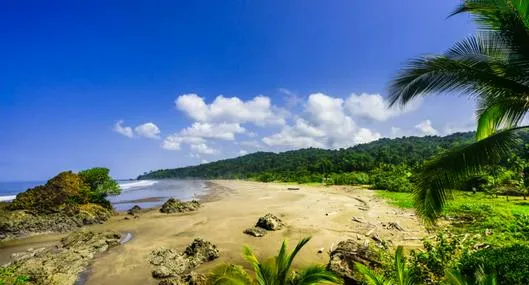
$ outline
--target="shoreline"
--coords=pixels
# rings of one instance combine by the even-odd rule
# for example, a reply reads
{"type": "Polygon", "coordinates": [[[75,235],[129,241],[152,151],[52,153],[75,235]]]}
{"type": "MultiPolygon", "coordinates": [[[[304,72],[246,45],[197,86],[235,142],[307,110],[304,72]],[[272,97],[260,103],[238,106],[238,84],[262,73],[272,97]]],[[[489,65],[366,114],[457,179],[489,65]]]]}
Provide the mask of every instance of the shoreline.
{"type": "MultiPolygon", "coordinates": [[[[367,233],[374,230],[380,238],[393,241],[392,246],[403,245],[408,248],[416,248],[423,245],[419,238],[426,236],[426,231],[412,211],[394,207],[374,195],[373,191],[351,186],[311,186],[299,185],[300,191],[287,191],[288,185],[273,183],[265,183],[237,180],[207,180],[208,192],[198,197],[202,205],[199,211],[179,214],[166,214],[158,212],[160,207],[147,209],[139,213],[139,218],[126,220],[127,212],[119,212],[104,224],[91,225],[84,228],[96,231],[111,230],[121,232],[130,232],[134,238],[124,245],[115,248],[93,260],[90,273],[85,283],[87,285],[112,285],[118,280],[124,284],[138,285],[143,284],[154,284],[146,257],[152,250],[162,247],[172,248],[180,250],[184,248],[195,238],[202,238],[215,244],[220,251],[220,258],[198,268],[198,272],[205,272],[222,263],[232,263],[246,265],[241,256],[242,246],[246,244],[252,247],[259,257],[265,257],[275,255],[282,241],[287,238],[292,244],[307,236],[313,236],[312,240],[300,254],[294,265],[313,263],[326,264],[329,256],[317,252],[323,247],[325,252],[341,241],[349,238],[360,239],[372,242],[367,233]],[[273,213],[282,219],[287,225],[284,229],[267,233],[264,237],[258,238],[249,236],[243,233],[245,229],[254,226],[258,218],[268,213],[273,213]],[[390,222],[398,222],[406,231],[387,230],[384,225],[390,222]],[[352,221],[354,216],[363,222],[352,221]]],[[[37,236],[0,245],[0,256],[9,256],[8,250],[38,247],[39,243],[51,245],[65,234],[50,234],[37,236]]]]}

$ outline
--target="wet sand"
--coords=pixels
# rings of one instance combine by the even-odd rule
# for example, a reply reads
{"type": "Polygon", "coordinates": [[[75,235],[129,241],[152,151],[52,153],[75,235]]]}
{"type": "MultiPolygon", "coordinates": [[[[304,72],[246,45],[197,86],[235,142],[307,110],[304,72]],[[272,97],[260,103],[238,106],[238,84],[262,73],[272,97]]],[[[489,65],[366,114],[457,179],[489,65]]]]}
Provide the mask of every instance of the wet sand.
{"type": "MultiPolygon", "coordinates": [[[[85,284],[89,285],[138,284],[158,284],[150,275],[151,269],[145,257],[155,248],[166,247],[182,249],[196,237],[201,237],[217,245],[221,254],[219,259],[199,267],[199,271],[205,271],[219,264],[226,263],[244,264],[241,255],[242,245],[250,245],[259,256],[266,257],[275,255],[283,239],[288,239],[292,246],[300,239],[307,236],[313,236],[312,240],[302,251],[294,266],[309,263],[325,263],[329,260],[326,252],[340,241],[350,238],[368,240],[366,233],[375,234],[384,239],[391,240],[393,245],[403,245],[409,247],[417,247],[421,245],[420,238],[427,234],[413,212],[396,208],[375,197],[373,191],[356,187],[344,187],[340,186],[322,187],[301,185],[299,190],[286,190],[290,185],[229,180],[211,181],[211,193],[200,198],[205,202],[199,211],[193,213],[168,215],[160,213],[155,209],[140,214],[140,218],[125,220],[126,213],[119,214],[103,225],[96,225],[87,227],[96,230],[110,229],[133,234],[132,240],[96,258],[91,268],[91,272],[85,284]],[[254,225],[258,218],[269,212],[279,216],[288,226],[282,230],[268,233],[261,239],[242,234],[243,230],[254,225]],[[384,228],[384,223],[397,222],[405,231],[384,228]],[[317,254],[319,248],[324,248],[325,253],[317,254]],[[356,217],[360,222],[351,220],[356,217]]],[[[40,239],[48,244],[63,235],[47,235],[4,244],[0,250],[2,256],[12,251],[13,246],[20,250],[27,242],[33,242],[32,247],[37,247],[40,239]]]]}

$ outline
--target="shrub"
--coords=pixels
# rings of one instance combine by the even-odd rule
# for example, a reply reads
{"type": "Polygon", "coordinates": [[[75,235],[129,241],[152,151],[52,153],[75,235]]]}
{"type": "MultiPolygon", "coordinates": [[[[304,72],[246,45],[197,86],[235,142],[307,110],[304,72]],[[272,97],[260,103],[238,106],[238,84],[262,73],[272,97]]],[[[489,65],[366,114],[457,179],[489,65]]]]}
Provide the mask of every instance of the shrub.
{"type": "Polygon", "coordinates": [[[413,190],[413,186],[410,181],[411,173],[407,167],[403,166],[396,166],[390,165],[378,168],[374,170],[371,176],[372,184],[375,189],[386,190],[394,192],[410,192],[413,190]]]}
{"type": "Polygon", "coordinates": [[[529,284],[529,246],[516,244],[508,247],[492,248],[483,249],[463,256],[460,261],[460,271],[466,278],[470,279],[474,278],[474,273],[478,270],[480,266],[483,266],[485,271],[496,273],[497,279],[499,285],[516,285],[529,284]]]}
{"type": "Polygon", "coordinates": [[[17,195],[9,207],[12,209],[20,209],[31,210],[42,213],[50,213],[57,212],[59,206],[66,204],[81,204],[89,202],[89,189],[78,175],[70,171],[66,172],[62,172],[50,180],[44,185],[35,187],[17,195]]]}

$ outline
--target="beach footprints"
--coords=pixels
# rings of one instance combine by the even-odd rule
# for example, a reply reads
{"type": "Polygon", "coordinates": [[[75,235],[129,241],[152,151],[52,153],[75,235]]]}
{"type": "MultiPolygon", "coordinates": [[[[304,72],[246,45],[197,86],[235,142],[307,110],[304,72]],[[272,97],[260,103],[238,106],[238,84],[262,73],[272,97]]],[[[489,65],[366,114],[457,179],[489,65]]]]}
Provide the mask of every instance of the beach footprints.
{"type": "Polygon", "coordinates": [[[255,237],[261,237],[265,235],[267,231],[274,231],[282,229],[286,225],[281,219],[274,215],[269,213],[264,216],[259,218],[255,226],[247,229],[242,232],[255,237]]]}

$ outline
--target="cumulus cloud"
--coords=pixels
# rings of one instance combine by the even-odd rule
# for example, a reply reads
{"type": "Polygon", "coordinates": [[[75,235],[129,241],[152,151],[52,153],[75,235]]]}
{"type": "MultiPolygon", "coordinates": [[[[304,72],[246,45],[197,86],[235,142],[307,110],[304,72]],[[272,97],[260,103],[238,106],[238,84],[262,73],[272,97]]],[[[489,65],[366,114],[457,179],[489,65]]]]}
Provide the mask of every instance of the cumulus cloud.
{"type": "Polygon", "coordinates": [[[236,97],[231,97],[217,96],[211,104],[207,104],[204,99],[196,94],[185,94],[178,97],[175,101],[176,107],[187,114],[191,118],[197,121],[204,122],[247,123],[253,123],[257,125],[276,124],[284,124],[285,120],[273,111],[274,107],[272,106],[270,98],[263,96],[258,96],[248,101],[244,101],[236,97]]]}
{"type": "Polygon", "coordinates": [[[191,144],[189,145],[205,143],[207,141],[206,140],[200,137],[191,137],[181,136],[178,134],[174,134],[166,137],[162,143],[162,148],[169,150],[180,150],[181,148],[181,144],[191,144]]]}
{"type": "Polygon", "coordinates": [[[322,93],[314,93],[309,96],[304,110],[305,118],[297,117],[292,126],[285,126],[280,132],[263,138],[262,141],[269,146],[283,146],[291,148],[322,147],[320,148],[337,148],[346,147],[375,140],[382,136],[378,133],[365,128],[358,127],[352,118],[345,113],[344,104],[344,100],[340,98],[334,98],[322,93]]]}
{"type": "Polygon", "coordinates": [[[345,100],[345,108],[351,116],[378,121],[384,121],[390,118],[398,116],[404,113],[418,109],[422,101],[420,98],[408,103],[405,108],[395,107],[389,107],[389,102],[379,94],[373,94],[363,93],[358,95],[353,93],[345,100]]]}
{"type": "Polygon", "coordinates": [[[124,126],[124,121],[122,120],[120,120],[115,123],[113,130],[118,133],[124,136],[131,138],[133,137],[133,132],[132,128],[128,126],[124,126]]]}
{"type": "Polygon", "coordinates": [[[197,152],[195,153],[204,154],[209,154],[209,155],[218,153],[216,152],[218,151],[210,147],[204,143],[201,143],[197,144],[191,144],[190,147],[191,150],[197,152]]]}
{"type": "Polygon", "coordinates": [[[149,122],[137,126],[134,130],[139,136],[142,136],[148,138],[157,139],[159,138],[160,130],[157,125],[151,122],[149,122]]]}
{"type": "Polygon", "coordinates": [[[243,149],[242,148],[239,152],[239,155],[244,155],[248,154],[248,151],[247,151],[243,149]]]}
{"type": "Polygon", "coordinates": [[[180,132],[180,136],[189,137],[194,137],[209,138],[225,140],[234,140],[235,134],[239,133],[243,133],[247,130],[242,127],[237,123],[225,123],[215,124],[199,122],[194,122],[191,126],[184,129],[180,132]]]}
{"type": "Polygon", "coordinates": [[[438,134],[438,132],[434,127],[433,129],[432,122],[430,120],[426,120],[422,121],[414,127],[420,131],[421,135],[434,135],[438,134]]]}

